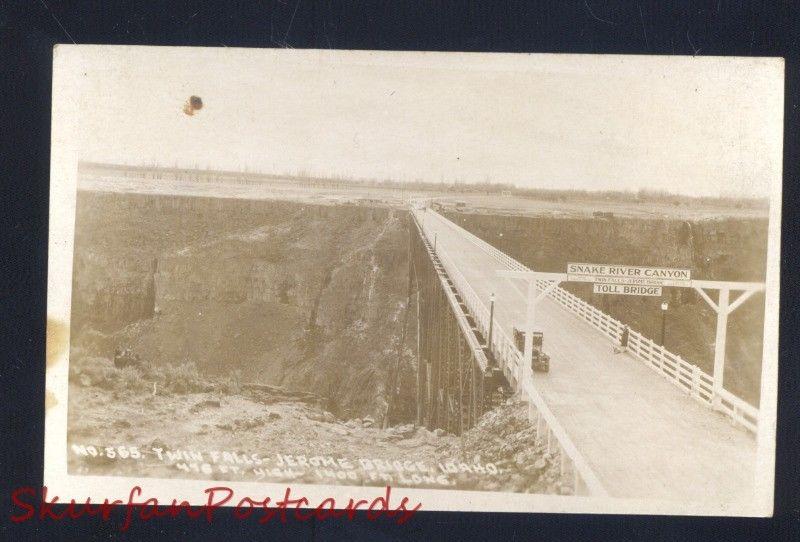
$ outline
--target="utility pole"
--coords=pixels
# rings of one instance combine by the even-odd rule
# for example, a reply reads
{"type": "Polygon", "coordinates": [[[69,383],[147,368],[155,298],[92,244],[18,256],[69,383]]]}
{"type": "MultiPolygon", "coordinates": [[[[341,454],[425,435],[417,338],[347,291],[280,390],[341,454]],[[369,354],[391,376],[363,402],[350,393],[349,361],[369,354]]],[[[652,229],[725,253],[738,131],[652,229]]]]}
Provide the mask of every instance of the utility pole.
{"type": "Polygon", "coordinates": [[[492,339],[493,329],[493,321],[495,298],[495,294],[491,292],[490,299],[490,315],[488,331],[487,346],[491,352],[492,339]]]}

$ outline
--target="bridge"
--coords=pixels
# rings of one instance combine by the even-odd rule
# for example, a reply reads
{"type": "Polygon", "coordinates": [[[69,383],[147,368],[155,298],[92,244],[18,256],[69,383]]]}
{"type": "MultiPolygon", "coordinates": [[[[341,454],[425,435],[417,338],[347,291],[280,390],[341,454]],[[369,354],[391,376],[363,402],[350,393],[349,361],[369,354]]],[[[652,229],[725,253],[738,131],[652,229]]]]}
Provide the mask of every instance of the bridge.
{"type": "Polygon", "coordinates": [[[529,307],[528,283],[518,279],[531,270],[431,209],[416,208],[412,209],[411,280],[416,286],[419,329],[418,422],[458,433],[474,425],[482,412],[491,407],[491,391],[503,383],[528,404],[528,414],[540,441],[558,460],[565,480],[571,481],[575,494],[690,501],[749,502],[755,493],[757,409],[723,388],[720,380],[634,331],[630,332],[627,352],[614,353],[624,325],[548,280],[537,280],[536,327],[542,331],[552,367],[549,373],[533,373],[512,339],[512,328],[524,329],[529,307]]]}

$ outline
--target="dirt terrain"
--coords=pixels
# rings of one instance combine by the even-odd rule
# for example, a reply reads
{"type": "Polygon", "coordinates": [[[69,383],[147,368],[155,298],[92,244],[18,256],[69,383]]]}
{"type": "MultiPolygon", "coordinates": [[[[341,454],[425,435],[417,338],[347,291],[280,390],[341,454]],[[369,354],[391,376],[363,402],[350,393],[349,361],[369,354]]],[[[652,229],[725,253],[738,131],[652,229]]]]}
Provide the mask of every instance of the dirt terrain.
{"type": "Polygon", "coordinates": [[[265,180],[238,181],[207,177],[196,179],[188,173],[185,179],[158,178],[158,183],[146,178],[102,174],[81,177],[80,189],[113,192],[158,195],[184,195],[253,200],[290,200],[304,203],[334,205],[345,203],[388,206],[405,208],[410,200],[423,200],[476,213],[493,215],[564,218],[580,218],[591,217],[596,213],[611,213],[617,216],[639,218],[667,218],[687,220],[699,220],[719,218],[768,218],[768,207],[762,202],[699,201],[676,196],[663,201],[627,193],[617,194],[625,198],[587,192],[577,192],[571,196],[552,194],[531,195],[507,194],[496,190],[484,191],[473,185],[463,186],[444,184],[439,188],[430,183],[425,189],[416,188],[413,183],[406,187],[401,182],[388,186],[340,182],[323,183],[315,186],[304,183],[305,179],[288,177],[265,180]]]}
{"type": "Polygon", "coordinates": [[[323,401],[313,394],[227,380],[205,380],[190,366],[169,369],[150,367],[116,369],[108,359],[92,358],[71,365],[69,404],[71,412],[81,412],[69,418],[69,472],[144,477],[172,477],[231,480],[361,485],[382,485],[569,494],[573,490],[567,481],[561,482],[558,472],[559,458],[546,452],[527,420],[524,405],[511,401],[486,414],[478,425],[460,438],[437,430],[432,432],[409,423],[385,428],[378,427],[371,416],[342,420],[320,407],[323,401]]]}
{"type": "Polygon", "coordinates": [[[144,360],[166,367],[191,361],[205,374],[224,375],[240,373],[243,379],[318,393],[326,398],[328,410],[344,416],[371,415],[382,423],[389,409],[386,390],[389,385],[404,399],[406,390],[395,378],[411,362],[414,328],[407,323],[407,217],[390,209],[314,206],[285,202],[247,202],[199,198],[166,198],[81,192],[78,199],[72,326],[72,359],[88,356],[110,357],[117,347],[130,347],[144,360]]]}

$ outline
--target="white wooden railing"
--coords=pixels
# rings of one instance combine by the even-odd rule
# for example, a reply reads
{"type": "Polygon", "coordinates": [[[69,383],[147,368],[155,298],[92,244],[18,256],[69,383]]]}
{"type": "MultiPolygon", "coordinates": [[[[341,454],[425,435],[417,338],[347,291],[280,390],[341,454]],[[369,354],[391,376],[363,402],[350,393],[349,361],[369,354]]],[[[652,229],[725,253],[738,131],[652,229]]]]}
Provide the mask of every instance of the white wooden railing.
{"type": "MultiPolygon", "coordinates": [[[[667,350],[642,334],[629,328],[628,350],[637,358],[695,399],[707,405],[714,405],[714,378],[696,365],[689,363],[680,356],[667,350]]],[[[548,295],[569,311],[578,316],[615,342],[619,341],[625,325],[573,294],[560,287],[555,287],[548,295]]],[[[715,407],[730,417],[732,423],[742,425],[753,433],[757,433],[759,410],[742,399],[723,389],[718,395],[715,407]]],[[[432,219],[437,220],[468,240],[478,248],[508,269],[519,271],[530,271],[527,267],[480,238],[429,208],[425,214],[432,219]]],[[[547,281],[537,281],[537,285],[541,290],[547,285],[547,281]]],[[[501,350],[494,350],[504,356],[509,354],[501,350]]]]}
{"type": "MultiPolygon", "coordinates": [[[[561,477],[571,476],[575,493],[596,496],[607,496],[606,492],[596,475],[578,450],[529,379],[523,379],[523,358],[506,331],[495,325],[492,336],[492,348],[497,360],[515,391],[521,394],[528,404],[528,416],[530,421],[535,424],[537,437],[550,454],[557,453],[561,477]]],[[[435,254],[457,291],[468,312],[472,317],[478,330],[484,337],[488,337],[488,328],[490,317],[489,310],[451,259],[446,250],[436,245],[435,254]]],[[[431,234],[425,230],[423,222],[417,211],[413,209],[412,214],[420,231],[428,241],[429,246],[434,247],[431,234]]]]}

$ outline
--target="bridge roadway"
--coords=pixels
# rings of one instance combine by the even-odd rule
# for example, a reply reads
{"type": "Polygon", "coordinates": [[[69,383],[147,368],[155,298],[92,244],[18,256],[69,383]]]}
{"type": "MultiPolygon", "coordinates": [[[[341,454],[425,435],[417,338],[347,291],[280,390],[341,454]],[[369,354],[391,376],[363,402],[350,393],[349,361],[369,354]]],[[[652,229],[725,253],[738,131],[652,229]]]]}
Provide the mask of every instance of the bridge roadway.
{"type": "MultiPolygon", "coordinates": [[[[756,446],[754,437],[741,428],[732,426],[726,417],[693,400],[630,354],[614,354],[612,342],[597,330],[547,297],[536,306],[536,327],[544,332],[544,350],[552,357],[549,374],[534,373],[534,383],[551,410],[611,496],[623,498],[641,498],[737,504],[750,503],[754,497],[756,446]]],[[[497,277],[496,270],[506,268],[445,223],[446,219],[428,210],[417,215],[424,218],[423,227],[432,242],[436,232],[437,252],[444,251],[487,307],[490,294],[495,292],[495,322],[511,336],[511,325],[524,329],[527,285],[523,281],[497,277]]]]}

